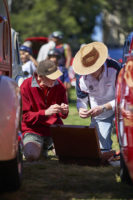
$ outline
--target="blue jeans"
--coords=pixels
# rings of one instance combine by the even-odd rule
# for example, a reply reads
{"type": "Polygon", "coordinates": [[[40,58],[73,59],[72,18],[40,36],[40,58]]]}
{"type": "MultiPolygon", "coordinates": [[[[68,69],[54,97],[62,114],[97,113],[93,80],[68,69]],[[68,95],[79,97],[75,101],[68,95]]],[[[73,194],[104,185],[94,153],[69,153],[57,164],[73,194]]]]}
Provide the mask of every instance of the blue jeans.
{"type": "Polygon", "coordinates": [[[114,123],[114,115],[112,115],[112,116],[106,119],[102,120],[100,120],[92,118],[92,120],[90,126],[91,127],[96,127],[98,135],[100,147],[100,149],[104,151],[104,150],[107,151],[111,150],[112,149],[112,145],[111,134],[114,123]]]}

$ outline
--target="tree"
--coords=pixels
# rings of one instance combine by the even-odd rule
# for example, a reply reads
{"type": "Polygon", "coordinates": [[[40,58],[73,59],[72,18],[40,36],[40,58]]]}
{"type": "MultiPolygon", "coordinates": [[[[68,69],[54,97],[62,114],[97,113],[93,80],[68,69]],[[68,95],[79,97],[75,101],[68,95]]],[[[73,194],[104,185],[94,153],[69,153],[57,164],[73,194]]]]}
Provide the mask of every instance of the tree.
{"type": "MultiPolygon", "coordinates": [[[[105,4],[105,0],[67,0],[29,0],[13,0],[12,6],[11,19],[11,23],[13,28],[19,32],[23,40],[30,36],[48,36],[52,32],[56,30],[60,30],[64,32],[66,39],[71,42],[76,41],[78,47],[82,43],[87,43],[91,41],[91,35],[94,29],[96,16],[101,12],[105,4]]],[[[74,45],[72,42],[71,44],[73,47],[74,45]]]]}

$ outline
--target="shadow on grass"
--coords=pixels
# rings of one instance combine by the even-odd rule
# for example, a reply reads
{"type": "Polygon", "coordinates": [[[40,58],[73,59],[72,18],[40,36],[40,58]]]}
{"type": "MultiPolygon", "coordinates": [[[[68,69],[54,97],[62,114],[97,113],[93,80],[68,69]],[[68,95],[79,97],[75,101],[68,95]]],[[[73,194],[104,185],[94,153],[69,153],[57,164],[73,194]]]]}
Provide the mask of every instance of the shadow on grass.
{"type": "Polygon", "coordinates": [[[58,162],[57,158],[51,155],[49,159],[31,163],[24,162],[24,171],[23,184],[19,191],[13,193],[8,196],[10,194],[5,194],[4,199],[0,196],[0,200],[32,200],[75,200],[99,199],[133,199],[133,195],[132,186],[126,185],[119,182],[119,167],[105,166],[107,167],[94,167],[71,165],[64,165],[58,162]]]}
{"type": "Polygon", "coordinates": [[[72,99],[70,99],[69,102],[70,105],[74,107],[75,106],[76,108],[76,100],[72,99]]]}

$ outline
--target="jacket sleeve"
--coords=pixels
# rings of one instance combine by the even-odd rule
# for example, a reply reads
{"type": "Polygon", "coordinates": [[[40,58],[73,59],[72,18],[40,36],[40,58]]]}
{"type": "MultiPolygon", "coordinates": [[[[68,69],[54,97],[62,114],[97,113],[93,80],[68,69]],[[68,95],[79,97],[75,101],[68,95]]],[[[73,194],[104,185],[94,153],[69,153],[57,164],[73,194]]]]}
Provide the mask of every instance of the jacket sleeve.
{"type": "Polygon", "coordinates": [[[33,113],[32,108],[29,97],[28,98],[27,90],[26,92],[25,88],[21,87],[22,104],[23,119],[23,123],[24,121],[25,123],[31,125],[29,126],[33,125],[37,125],[42,124],[46,125],[53,124],[56,120],[56,116],[55,118],[53,115],[52,120],[47,116],[45,116],[45,112],[44,108],[43,110],[36,111],[38,112],[34,112],[33,113]]]}
{"type": "MultiPolygon", "coordinates": [[[[68,113],[64,115],[60,113],[57,115],[58,114],[54,114],[50,116],[45,116],[45,109],[40,110],[35,112],[33,110],[30,100],[31,102],[29,95],[30,91],[28,92],[27,93],[27,88],[25,89],[22,85],[21,89],[22,103],[23,118],[23,122],[31,126],[32,125],[38,125],[42,124],[45,125],[49,125],[54,124],[57,120],[58,117],[60,117],[64,119],[68,116],[68,113]]],[[[57,103],[61,105],[61,103],[63,103],[68,104],[66,96],[66,92],[65,88],[59,90],[58,99],[57,103]]]]}
{"type": "MultiPolygon", "coordinates": [[[[63,103],[68,105],[68,102],[66,94],[66,89],[64,88],[62,88],[62,92],[60,89],[59,93],[60,91],[59,97],[60,95],[59,103],[57,104],[61,105],[63,103]]],[[[59,113],[59,117],[63,119],[66,119],[67,117],[69,112],[69,110],[67,114],[65,114],[59,113]]]]}
{"type": "Polygon", "coordinates": [[[88,96],[89,94],[85,91],[86,89],[83,81],[83,77],[79,75],[76,75],[76,87],[77,101],[77,108],[79,111],[79,108],[86,108],[87,110],[88,106],[88,99],[89,101],[88,96]],[[81,88],[82,85],[82,90],[81,88]]]}

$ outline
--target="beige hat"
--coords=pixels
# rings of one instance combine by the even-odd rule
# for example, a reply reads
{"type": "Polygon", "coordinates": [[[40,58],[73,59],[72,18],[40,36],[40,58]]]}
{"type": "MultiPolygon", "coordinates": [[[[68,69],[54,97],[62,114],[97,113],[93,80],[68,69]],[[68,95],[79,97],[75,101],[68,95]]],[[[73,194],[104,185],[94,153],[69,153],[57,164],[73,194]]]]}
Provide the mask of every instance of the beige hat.
{"type": "Polygon", "coordinates": [[[38,65],[37,70],[37,74],[40,75],[45,76],[50,79],[52,80],[56,80],[58,78],[62,75],[62,73],[57,67],[55,64],[55,63],[50,60],[45,60],[41,61],[38,65]]]}
{"type": "Polygon", "coordinates": [[[101,42],[92,42],[82,47],[77,53],[74,58],[73,63],[73,68],[74,72],[80,75],[85,75],[90,74],[95,72],[103,65],[106,60],[108,56],[108,50],[106,46],[106,45],[101,42]]]}

